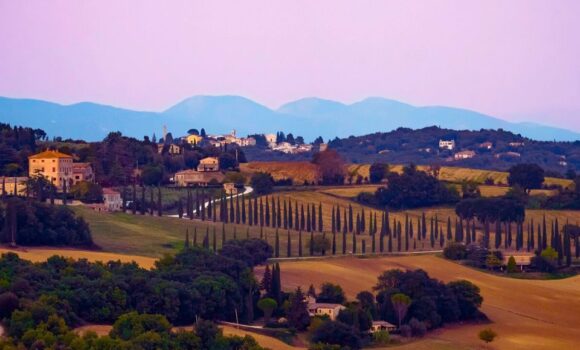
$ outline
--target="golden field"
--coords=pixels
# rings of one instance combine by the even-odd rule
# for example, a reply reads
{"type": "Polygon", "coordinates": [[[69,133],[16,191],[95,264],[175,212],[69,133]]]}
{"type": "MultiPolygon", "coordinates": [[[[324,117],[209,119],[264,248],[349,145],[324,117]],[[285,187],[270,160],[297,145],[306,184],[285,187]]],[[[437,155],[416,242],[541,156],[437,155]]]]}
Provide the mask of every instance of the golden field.
{"type": "Polygon", "coordinates": [[[580,277],[558,280],[527,280],[513,279],[489,274],[475,270],[429,255],[422,256],[392,257],[362,259],[350,257],[312,261],[281,262],[282,282],[285,288],[290,290],[300,286],[307,289],[310,284],[318,286],[322,283],[328,281],[341,285],[349,298],[353,298],[358,292],[371,289],[380,273],[389,269],[424,269],[430,276],[446,282],[458,279],[467,279],[479,286],[484,300],[482,309],[492,321],[491,325],[466,325],[447,327],[429,334],[427,338],[401,347],[407,349],[439,349],[480,348],[481,342],[477,337],[477,332],[485,327],[489,326],[499,334],[490,348],[501,349],[574,349],[580,342],[580,333],[577,328],[580,323],[580,277]]]}
{"type": "MultiPolygon", "coordinates": [[[[309,162],[251,162],[239,165],[243,174],[249,175],[258,171],[270,173],[276,180],[292,178],[295,184],[299,185],[303,184],[305,180],[311,183],[317,179],[317,166],[309,162]]],[[[465,181],[474,181],[478,183],[483,184],[487,178],[493,179],[495,184],[507,185],[508,172],[446,166],[442,166],[439,173],[439,179],[445,181],[459,183],[465,181]]],[[[346,175],[352,175],[355,179],[358,174],[364,178],[369,176],[370,164],[350,164],[346,166],[346,175]]],[[[551,178],[547,177],[545,181],[546,186],[557,185],[565,188],[571,186],[573,182],[567,179],[551,178]]],[[[390,171],[401,172],[404,167],[401,165],[390,165],[390,171]]],[[[417,166],[421,170],[427,170],[429,166],[417,166]]]]}

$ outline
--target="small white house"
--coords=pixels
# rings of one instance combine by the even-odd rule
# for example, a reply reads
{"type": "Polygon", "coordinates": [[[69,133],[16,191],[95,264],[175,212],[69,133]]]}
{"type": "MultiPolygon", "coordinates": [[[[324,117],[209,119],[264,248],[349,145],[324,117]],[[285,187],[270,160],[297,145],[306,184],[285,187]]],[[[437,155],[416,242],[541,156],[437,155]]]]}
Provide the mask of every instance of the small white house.
{"type": "Polygon", "coordinates": [[[317,303],[314,298],[308,297],[307,299],[309,315],[312,317],[317,316],[328,316],[330,320],[334,321],[337,317],[341,310],[347,309],[343,305],[339,304],[331,303],[317,303]]]}
{"type": "Polygon", "coordinates": [[[468,150],[464,151],[458,152],[454,154],[454,159],[456,160],[460,160],[469,159],[475,157],[476,153],[475,152],[470,150],[468,150]]]}
{"type": "Polygon", "coordinates": [[[117,211],[121,210],[122,206],[122,198],[120,193],[112,189],[108,188],[103,188],[104,209],[107,211],[117,211]]]}
{"type": "Polygon", "coordinates": [[[388,322],[384,321],[373,321],[371,327],[369,331],[371,333],[373,333],[381,331],[386,331],[390,332],[395,331],[397,327],[394,325],[388,322]]]}
{"type": "Polygon", "coordinates": [[[456,145],[455,142],[455,140],[439,140],[439,148],[442,149],[450,150],[454,150],[456,145]]]}

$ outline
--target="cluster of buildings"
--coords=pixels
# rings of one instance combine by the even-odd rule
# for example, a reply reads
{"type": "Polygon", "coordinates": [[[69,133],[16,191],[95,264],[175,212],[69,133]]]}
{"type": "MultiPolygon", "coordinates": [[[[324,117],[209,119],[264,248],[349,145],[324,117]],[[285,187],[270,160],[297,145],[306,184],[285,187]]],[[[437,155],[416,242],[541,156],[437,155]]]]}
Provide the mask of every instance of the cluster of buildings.
{"type": "Polygon", "coordinates": [[[203,135],[196,131],[186,136],[175,139],[167,132],[165,126],[162,142],[158,143],[158,153],[161,154],[166,153],[172,155],[177,155],[182,154],[184,144],[203,147],[206,146],[212,146],[218,148],[222,148],[228,145],[236,145],[240,147],[248,147],[256,145],[256,139],[252,137],[238,137],[234,129],[230,134],[222,135],[203,135]]]}
{"type": "MultiPolygon", "coordinates": [[[[7,194],[13,195],[15,191],[17,195],[26,195],[26,184],[29,179],[35,176],[41,176],[53,184],[58,191],[68,190],[75,185],[81,182],[95,182],[95,176],[91,164],[84,162],[75,162],[72,156],[55,150],[45,150],[45,151],[29,156],[29,172],[28,177],[0,177],[0,179],[7,194]]],[[[120,193],[108,188],[104,188],[103,191],[104,202],[95,205],[97,210],[110,211],[120,210],[122,202],[120,193]]]]}
{"type": "MultiPolygon", "coordinates": [[[[331,321],[335,321],[341,311],[347,309],[344,305],[336,303],[318,303],[315,298],[311,296],[307,296],[306,299],[308,312],[310,317],[328,317],[331,321]]],[[[384,321],[373,321],[371,326],[370,333],[374,333],[380,331],[387,331],[391,332],[396,330],[398,328],[396,326],[388,322],[384,321]]]]}
{"type": "MultiPolygon", "coordinates": [[[[453,156],[448,158],[447,161],[454,161],[469,159],[473,158],[478,154],[473,150],[463,150],[454,153],[453,156]]],[[[456,150],[456,144],[455,140],[445,140],[439,139],[439,150],[454,151],[456,150]]],[[[499,159],[504,158],[518,158],[522,155],[518,152],[513,151],[509,151],[495,154],[495,158],[499,159]]],[[[478,145],[478,148],[483,151],[491,151],[494,146],[492,142],[487,141],[482,143],[478,145]]],[[[525,143],[523,142],[510,142],[508,145],[512,148],[519,148],[524,147],[525,143]]]]}
{"type": "MultiPolygon", "coordinates": [[[[265,134],[264,136],[268,144],[269,149],[287,154],[295,154],[311,152],[313,148],[313,144],[295,143],[291,143],[286,141],[278,142],[277,134],[265,134]]],[[[321,146],[321,148],[326,146],[321,146]]]]}

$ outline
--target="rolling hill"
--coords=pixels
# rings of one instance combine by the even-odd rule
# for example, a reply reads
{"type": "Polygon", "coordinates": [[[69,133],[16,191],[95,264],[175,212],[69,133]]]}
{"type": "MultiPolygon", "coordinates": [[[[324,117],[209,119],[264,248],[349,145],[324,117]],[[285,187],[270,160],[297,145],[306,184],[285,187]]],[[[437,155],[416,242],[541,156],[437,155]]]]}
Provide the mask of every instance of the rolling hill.
{"type": "Polygon", "coordinates": [[[257,133],[282,131],[304,136],[309,141],[321,135],[325,139],[393,130],[399,127],[420,128],[432,125],[438,125],[445,128],[474,130],[503,128],[533,139],[569,141],[580,139],[580,133],[560,128],[545,126],[532,123],[511,123],[495,117],[464,109],[440,106],[419,107],[396,101],[378,97],[369,98],[350,104],[315,98],[307,98],[288,103],[275,110],[240,96],[193,96],[161,112],[138,111],[87,102],[65,105],[40,100],[0,97],[0,122],[42,128],[51,136],[95,141],[104,138],[110,131],[120,131],[127,135],[141,138],[145,135],[159,134],[164,124],[176,135],[184,134],[188,129],[204,127],[209,133],[225,133],[235,129],[242,135],[257,133]]]}

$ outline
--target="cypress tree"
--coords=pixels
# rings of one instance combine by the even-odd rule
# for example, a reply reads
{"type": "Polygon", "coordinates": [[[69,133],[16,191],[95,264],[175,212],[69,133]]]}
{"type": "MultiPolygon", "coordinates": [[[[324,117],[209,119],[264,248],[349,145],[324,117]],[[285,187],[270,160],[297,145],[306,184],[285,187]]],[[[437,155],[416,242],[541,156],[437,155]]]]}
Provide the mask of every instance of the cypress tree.
{"type": "Polygon", "coordinates": [[[178,216],[180,219],[183,218],[183,205],[181,197],[178,199],[177,208],[178,212],[178,216]]]}
{"type": "Polygon", "coordinates": [[[542,249],[540,250],[543,250],[547,248],[547,231],[546,218],[544,213],[543,217],[542,228],[542,249]]]}
{"type": "Polygon", "coordinates": [[[375,235],[376,235],[374,231],[371,234],[371,252],[374,254],[376,251],[376,246],[375,235]]]}
{"type": "MultiPolygon", "coordinates": [[[[342,224],[342,229],[344,233],[347,233],[347,225],[345,224],[343,226],[342,224]]],[[[343,214],[344,218],[344,222],[346,223],[346,211],[344,211],[343,214]]]]}
{"type": "Polygon", "coordinates": [[[300,210],[300,229],[303,230],[305,229],[305,224],[304,211],[304,207],[301,203],[300,210]]]}
{"type": "Polygon", "coordinates": [[[466,225],[466,245],[470,245],[472,242],[472,235],[470,231],[470,224],[469,220],[467,220],[466,225]]]}
{"type": "Polygon", "coordinates": [[[407,225],[405,235],[405,251],[409,251],[409,247],[410,231],[408,224],[405,225],[407,225]]]}
{"type": "Polygon", "coordinates": [[[534,226],[534,222],[532,218],[531,221],[529,225],[530,235],[530,251],[535,249],[535,237],[534,226]]]}
{"type": "MultiPolygon", "coordinates": [[[[326,233],[324,232],[323,231],[322,236],[322,237],[325,242],[326,238],[326,233]]],[[[322,254],[323,256],[326,255],[326,250],[324,247],[322,250],[322,254]]]]}
{"type": "Polygon", "coordinates": [[[445,242],[444,235],[443,236],[442,232],[439,233],[440,243],[439,241],[440,245],[440,248],[443,248],[445,242]]]}
{"type": "Polygon", "coordinates": [[[162,200],[161,188],[162,187],[158,186],[158,202],[157,206],[158,212],[158,216],[161,217],[163,213],[162,200]]]}
{"type": "Polygon", "coordinates": [[[287,257],[291,257],[292,255],[292,248],[290,232],[288,229],[287,234],[287,257]]]}
{"type": "Polygon", "coordinates": [[[402,227],[400,222],[397,222],[397,251],[400,252],[401,252],[402,248],[402,227]]]}
{"type": "Polygon", "coordinates": [[[292,229],[296,230],[296,228],[293,224],[293,220],[292,207],[291,200],[289,200],[288,205],[288,225],[290,229],[292,229]]]}
{"type": "Polygon", "coordinates": [[[343,255],[346,254],[346,243],[347,245],[346,231],[343,231],[342,236],[342,253],[343,255]]]}
{"type": "Polygon", "coordinates": [[[336,255],[336,232],[333,232],[332,235],[332,255],[336,255]]]}
{"type": "Polygon", "coordinates": [[[186,229],[186,233],[184,245],[185,248],[190,248],[190,244],[189,231],[190,230],[186,229]]]}
{"type": "Polygon", "coordinates": [[[254,215],[252,201],[251,197],[249,198],[248,209],[248,222],[249,226],[252,226],[254,222],[254,215]]]}
{"type": "MultiPolygon", "coordinates": [[[[335,217],[336,219],[336,230],[340,232],[341,230],[341,221],[340,208],[338,205],[336,208],[335,214],[336,213],[335,217]]],[[[346,226],[346,223],[345,224],[346,226]]]]}
{"type": "Polygon", "coordinates": [[[212,239],[213,237],[212,244],[213,252],[216,253],[217,251],[217,238],[216,229],[214,225],[212,232],[212,239]]]}
{"type": "Polygon", "coordinates": [[[484,231],[483,244],[485,248],[489,249],[490,239],[490,233],[489,220],[486,219],[484,225],[484,231]]]}
{"type": "Polygon", "coordinates": [[[279,243],[280,245],[279,238],[279,233],[278,229],[276,229],[275,234],[275,257],[278,258],[279,256],[280,251],[279,250],[279,243]]]}
{"type": "Polygon", "coordinates": [[[323,224],[322,204],[320,203],[319,203],[318,212],[318,228],[319,232],[323,232],[324,231],[323,224]]]}
{"type": "Polygon", "coordinates": [[[212,221],[215,222],[217,221],[217,209],[215,201],[215,197],[212,201],[213,202],[212,207],[212,221]]]}
{"type": "Polygon", "coordinates": [[[274,197],[271,198],[272,202],[272,206],[271,221],[271,227],[276,227],[277,218],[276,215],[277,212],[276,205],[274,197]]]}
{"type": "Polygon", "coordinates": [[[194,227],[194,233],[193,242],[193,246],[197,246],[197,229],[198,228],[194,227]]]}
{"type": "Polygon", "coordinates": [[[425,212],[422,212],[421,223],[421,234],[423,239],[426,239],[426,233],[427,229],[426,220],[425,212]]]}
{"type": "Polygon", "coordinates": [[[314,237],[313,232],[310,232],[309,250],[309,252],[310,256],[314,256],[314,243],[313,239],[314,237]]]}
{"type": "Polygon", "coordinates": [[[154,192],[153,187],[150,187],[150,192],[149,190],[150,196],[149,213],[150,216],[153,216],[154,214],[154,192]]]}
{"type": "Polygon", "coordinates": [[[266,197],[265,202],[265,225],[266,227],[270,226],[270,206],[268,197],[266,197]]]}
{"type": "Polygon", "coordinates": [[[281,210],[280,199],[278,195],[277,200],[277,216],[276,214],[277,220],[277,226],[279,229],[282,225],[282,221],[281,210]]]}
{"type": "Polygon", "coordinates": [[[361,233],[359,233],[360,227],[360,220],[358,220],[358,213],[357,216],[357,220],[356,229],[357,233],[352,235],[352,250],[353,254],[357,254],[357,243],[356,236],[361,233]]]}
{"type": "Polygon", "coordinates": [[[299,217],[298,202],[296,201],[294,209],[295,214],[294,217],[294,222],[295,230],[298,229],[303,230],[303,228],[300,223],[299,217]]]}
{"type": "MultiPolygon", "coordinates": [[[[576,234],[574,238],[575,246],[575,255],[576,259],[580,258],[580,241],[579,237],[580,235],[576,234]]],[[[576,226],[578,226],[577,224],[576,226]]]]}
{"type": "MultiPolygon", "coordinates": [[[[137,198],[136,189],[136,185],[135,181],[133,181],[132,188],[132,202],[131,206],[132,214],[135,215],[136,215],[136,208],[137,208],[136,204],[137,198]]],[[[15,188],[16,190],[16,187],[15,188]]]]}
{"type": "Polygon", "coordinates": [[[204,221],[205,221],[206,216],[205,199],[205,189],[202,189],[201,198],[201,220],[204,221]]]}
{"type": "Polygon", "coordinates": [[[288,229],[289,228],[288,223],[288,209],[286,200],[284,199],[283,205],[284,203],[283,216],[283,227],[284,229],[288,229]]]}
{"type": "Polygon", "coordinates": [[[250,239],[250,230],[248,226],[246,229],[246,239],[250,239]]]}
{"type": "Polygon", "coordinates": [[[302,236],[302,232],[303,231],[299,230],[299,234],[298,251],[299,257],[302,257],[303,255],[303,247],[302,236]]]}
{"type": "Polygon", "coordinates": [[[475,220],[476,219],[472,220],[472,228],[471,232],[472,236],[471,240],[472,242],[476,242],[476,233],[475,220]]]}
{"type": "Polygon", "coordinates": [[[203,240],[203,248],[209,250],[209,227],[207,227],[205,236],[203,240]]]}
{"type": "MultiPolygon", "coordinates": [[[[353,231],[353,209],[351,204],[349,204],[348,215],[348,231],[352,233],[353,231]]],[[[346,221],[345,224],[346,226],[346,221]]]]}
{"type": "Polygon", "coordinates": [[[366,240],[364,239],[362,239],[362,253],[363,255],[366,254],[366,240]]]}
{"type": "Polygon", "coordinates": [[[452,232],[451,221],[450,217],[448,217],[447,224],[447,239],[448,241],[452,240],[452,232]]]}
{"type": "Polygon", "coordinates": [[[335,215],[335,211],[334,207],[332,207],[331,214],[331,232],[334,233],[336,232],[335,215]]]}
{"type": "Polygon", "coordinates": [[[236,225],[237,224],[240,224],[241,220],[240,199],[239,201],[240,196],[238,194],[236,197],[235,220],[236,225]]]}
{"type": "Polygon", "coordinates": [[[384,238],[386,229],[385,224],[385,216],[384,212],[382,213],[381,214],[381,230],[379,236],[379,252],[382,253],[384,252],[384,238]]]}
{"type": "Polygon", "coordinates": [[[210,192],[207,198],[208,198],[207,212],[207,216],[209,220],[214,220],[213,215],[213,197],[211,191],[210,192]]]}
{"type": "Polygon", "coordinates": [[[311,225],[311,217],[310,204],[307,204],[307,208],[306,209],[307,214],[306,222],[307,232],[311,232],[313,231],[311,225]]]}
{"type": "Polygon", "coordinates": [[[430,236],[430,240],[431,248],[434,248],[435,242],[435,238],[433,230],[434,225],[433,222],[433,218],[431,218],[431,225],[430,236]]]}
{"type": "Polygon", "coordinates": [[[264,208],[262,199],[260,196],[259,213],[260,227],[263,227],[264,225],[264,208]]]}
{"type": "Polygon", "coordinates": [[[258,216],[258,205],[257,198],[254,198],[253,205],[253,216],[254,225],[257,226],[258,226],[259,219],[258,216]]]}
{"type": "Polygon", "coordinates": [[[507,222],[506,225],[506,234],[505,247],[506,249],[511,248],[512,244],[512,227],[511,222],[507,222]]]}
{"type": "Polygon", "coordinates": [[[199,197],[200,199],[199,190],[197,187],[195,190],[195,207],[194,212],[195,210],[195,216],[199,218],[200,216],[200,204],[199,197]]]}
{"type": "MultiPolygon", "coordinates": [[[[499,220],[496,221],[495,238],[495,249],[499,249],[499,248],[501,245],[502,239],[501,224],[499,220]]],[[[507,243],[507,238],[506,241],[507,243]]]]}
{"type": "Polygon", "coordinates": [[[230,191],[229,210],[229,221],[230,223],[234,223],[235,221],[235,213],[234,198],[233,193],[234,192],[230,191]]]}
{"type": "Polygon", "coordinates": [[[414,238],[414,229],[412,221],[410,219],[409,224],[409,236],[410,238],[414,238]]]}
{"type": "MultiPolygon", "coordinates": [[[[393,234],[389,234],[388,237],[389,237],[388,240],[388,252],[391,253],[393,248],[393,241],[392,243],[393,234]]],[[[396,231],[396,228],[394,228],[393,231],[396,231]]]]}
{"type": "Polygon", "coordinates": [[[364,208],[362,208],[361,219],[361,223],[360,221],[361,226],[360,228],[360,232],[366,232],[366,224],[365,213],[364,208]]]}
{"type": "Polygon", "coordinates": [[[246,219],[246,205],[245,196],[246,195],[242,194],[242,198],[241,203],[242,206],[241,211],[241,218],[242,224],[244,224],[245,225],[247,220],[246,219]]]}

